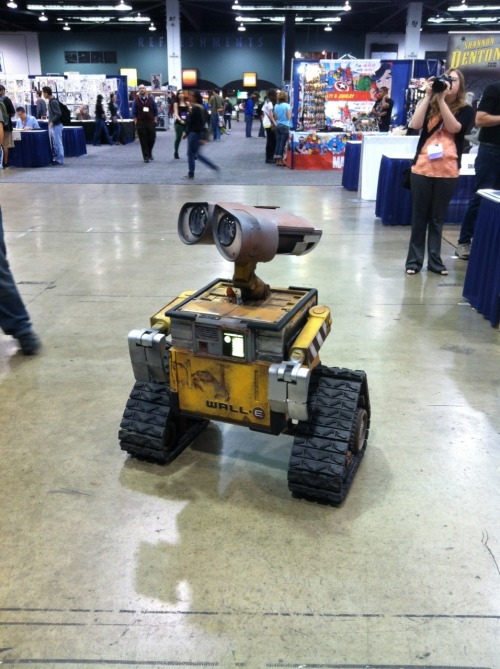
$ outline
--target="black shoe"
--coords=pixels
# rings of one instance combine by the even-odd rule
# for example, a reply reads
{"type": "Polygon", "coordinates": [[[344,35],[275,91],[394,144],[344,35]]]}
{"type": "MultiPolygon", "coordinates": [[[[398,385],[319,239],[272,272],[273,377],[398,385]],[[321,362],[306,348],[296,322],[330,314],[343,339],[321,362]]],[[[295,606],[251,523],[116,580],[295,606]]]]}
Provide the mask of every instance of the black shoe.
{"type": "Polygon", "coordinates": [[[186,180],[190,180],[194,179],[194,175],[188,175],[190,174],[183,176],[182,179],[186,180]]]}
{"type": "Polygon", "coordinates": [[[179,155],[178,154],[174,154],[174,159],[180,159],[179,155]]]}
{"type": "Polygon", "coordinates": [[[150,159],[150,161],[154,161],[154,158],[151,154],[150,159]]]}
{"type": "Polygon", "coordinates": [[[37,335],[32,331],[27,333],[16,337],[20,345],[22,353],[25,355],[36,355],[39,351],[41,347],[41,342],[37,335]]]}
{"type": "Polygon", "coordinates": [[[144,159],[144,163],[148,163],[151,161],[148,159],[144,159]]]}

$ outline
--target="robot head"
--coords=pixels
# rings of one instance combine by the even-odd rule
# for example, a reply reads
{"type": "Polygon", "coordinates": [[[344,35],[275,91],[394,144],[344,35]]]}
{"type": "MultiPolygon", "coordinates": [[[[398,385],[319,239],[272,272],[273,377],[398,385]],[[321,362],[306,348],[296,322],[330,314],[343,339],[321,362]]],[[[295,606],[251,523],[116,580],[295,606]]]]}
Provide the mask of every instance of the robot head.
{"type": "Polygon", "coordinates": [[[267,262],[273,259],[276,254],[303,255],[311,251],[319,242],[322,232],[304,219],[273,207],[252,206],[236,203],[224,203],[190,202],[183,205],[178,218],[178,232],[182,241],[187,244],[215,244],[221,255],[227,260],[238,263],[259,262],[267,262]]]}

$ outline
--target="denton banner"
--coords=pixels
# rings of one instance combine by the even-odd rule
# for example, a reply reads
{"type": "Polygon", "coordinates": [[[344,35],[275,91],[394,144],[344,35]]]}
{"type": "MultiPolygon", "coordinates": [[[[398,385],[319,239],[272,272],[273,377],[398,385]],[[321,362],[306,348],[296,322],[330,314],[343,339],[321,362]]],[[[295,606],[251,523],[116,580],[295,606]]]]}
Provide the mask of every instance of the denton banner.
{"type": "Polygon", "coordinates": [[[449,32],[447,62],[448,68],[458,69],[464,74],[467,91],[474,93],[474,99],[478,101],[487,85],[497,82],[500,76],[500,32],[449,32]]]}

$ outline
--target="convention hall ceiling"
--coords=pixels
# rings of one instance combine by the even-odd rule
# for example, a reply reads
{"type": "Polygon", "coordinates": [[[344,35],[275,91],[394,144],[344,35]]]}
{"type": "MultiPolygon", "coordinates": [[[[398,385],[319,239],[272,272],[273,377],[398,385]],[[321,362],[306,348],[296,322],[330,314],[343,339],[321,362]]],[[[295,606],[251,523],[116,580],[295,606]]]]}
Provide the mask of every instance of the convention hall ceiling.
{"type": "MultiPolygon", "coordinates": [[[[286,14],[294,13],[297,30],[315,32],[327,30],[328,38],[334,41],[336,34],[353,34],[406,32],[408,2],[397,0],[341,0],[337,2],[277,0],[180,0],[181,18],[181,31],[203,33],[211,32],[236,33],[238,27],[249,32],[275,31],[277,35],[286,14]]],[[[152,27],[164,31],[167,19],[165,0],[46,0],[2,0],[0,7],[0,31],[32,31],[41,32],[61,30],[66,22],[68,28],[79,32],[126,31],[148,30],[152,27]],[[41,20],[42,13],[47,20],[41,20]]],[[[500,0],[465,2],[461,0],[423,2],[422,28],[425,32],[446,33],[451,30],[488,31],[500,29],[500,0]]]]}

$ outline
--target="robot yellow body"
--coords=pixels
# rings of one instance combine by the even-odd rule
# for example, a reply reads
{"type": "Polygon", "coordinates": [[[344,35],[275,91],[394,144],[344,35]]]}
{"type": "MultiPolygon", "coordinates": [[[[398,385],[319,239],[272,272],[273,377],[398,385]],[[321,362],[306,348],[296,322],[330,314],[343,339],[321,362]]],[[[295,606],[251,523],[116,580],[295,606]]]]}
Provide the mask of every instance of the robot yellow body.
{"type": "Polygon", "coordinates": [[[288,474],[289,489],[297,496],[337,505],[344,499],[366,447],[370,418],[368,390],[365,373],[320,365],[319,349],[331,330],[331,310],[318,304],[317,290],[293,287],[286,289],[270,288],[255,275],[256,263],[270,261],[276,253],[302,255],[314,249],[322,233],[302,219],[273,208],[251,207],[234,203],[187,203],[179,214],[179,235],[186,244],[215,243],[223,257],[236,263],[233,281],[218,279],[196,292],[185,292],[167,305],[151,318],[151,328],[132,331],[129,335],[129,347],[136,383],[126,406],[119,435],[121,448],[136,457],[164,464],[170,463],[214,419],[274,435],[285,433],[295,436],[288,474]]]}

